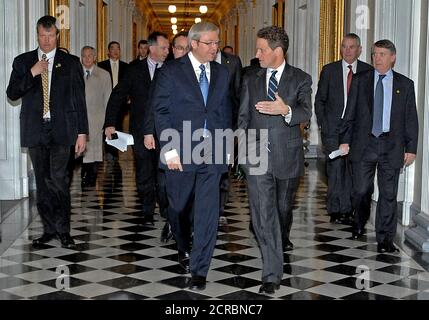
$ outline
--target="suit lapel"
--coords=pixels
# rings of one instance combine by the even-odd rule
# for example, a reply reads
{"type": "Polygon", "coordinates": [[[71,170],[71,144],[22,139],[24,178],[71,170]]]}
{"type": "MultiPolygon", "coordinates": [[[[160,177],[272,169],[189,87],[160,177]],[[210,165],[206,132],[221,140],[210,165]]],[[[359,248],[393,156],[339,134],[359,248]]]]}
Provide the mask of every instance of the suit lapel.
{"type": "Polygon", "coordinates": [[[51,79],[50,100],[53,101],[57,101],[53,99],[53,95],[55,94],[57,90],[57,86],[59,82],[57,80],[61,71],[62,67],[64,67],[63,57],[62,55],[63,53],[59,50],[57,49],[54,59],[54,62],[52,68],[51,79]]]}
{"type": "Polygon", "coordinates": [[[211,62],[210,65],[210,74],[209,91],[207,101],[207,105],[206,107],[208,108],[213,97],[218,78],[218,74],[219,72],[217,63],[213,62],[211,62]]]}
{"type": "MultiPolygon", "coordinates": [[[[374,95],[374,72],[369,72],[368,75],[369,75],[369,79],[367,79],[367,83],[368,87],[367,89],[368,95],[368,105],[370,109],[369,112],[370,110],[371,118],[373,113],[374,95]]],[[[371,120],[372,122],[372,117],[371,120]]]]}
{"type": "Polygon", "coordinates": [[[183,73],[187,79],[188,80],[187,82],[191,84],[191,90],[195,91],[194,92],[194,95],[199,97],[200,101],[200,102],[204,107],[204,100],[200,89],[199,84],[195,75],[195,71],[194,70],[191,62],[188,55],[185,55],[181,60],[183,73]]]}
{"type": "Polygon", "coordinates": [[[344,103],[345,98],[344,95],[344,76],[343,72],[342,59],[335,67],[335,73],[334,75],[336,79],[335,80],[336,84],[337,83],[338,88],[341,88],[341,90],[338,90],[339,101],[342,101],[342,106],[344,103]]]}
{"type": "Polygon", "coordinates": [[[258,101],[266,101],[267,99],[267,95],[268,89],[267,91],[266,76],[267,70],[265,67],[257,72],[256,87],[258,91],[257,92],[258,101]]]}
{"type": "Polygon", "coordinates": [[[400,89],[402,89],[400,81],[398,81],[398,77],[396,72],[394,70],[393,72],[393,83],[392,88],[393,86],[392,97],[391,111],[390,124],[391,129],[392,127],[392,120],[394,115],[398,114],[398,113],[394,111],[398,109],[398,105],[400,102],[400,98],[401,98],[400,94],[402,90],[400,89]]]}

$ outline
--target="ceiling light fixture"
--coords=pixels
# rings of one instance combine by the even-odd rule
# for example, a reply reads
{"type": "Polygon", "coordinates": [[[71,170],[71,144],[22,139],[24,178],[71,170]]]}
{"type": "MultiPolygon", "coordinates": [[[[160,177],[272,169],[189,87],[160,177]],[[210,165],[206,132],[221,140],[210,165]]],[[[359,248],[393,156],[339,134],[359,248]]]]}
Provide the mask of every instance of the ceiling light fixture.
{"type": "Polygon", "coordinates": [[[202,19],[198,17],[196,18],[195,19],[195,23],[199,23],[203,20],[202,19]]]}
{"type": "Polygon", "coordinates": [[[169,5],[168,10],[170,13],[175,13],[177,9],[175,5],[169,5]]]}
{"type": "Polygon", "coordinates": [[[179,32],[177,30],[173,30],[173,34],[175,35],[179,32]]]}
{"type": "Polygon", "coordinates": [[[207,13],[208,9],[207,6],[203,5],[202,4],[199,8],[200,13],[204,14],[207,13]]]}
{"type": "Polygon", "coordinates": [[[174,24],[178,23],[177,22],[177,18],[176,17],[172,17],[171,19],[171,23],[174,24]]]}

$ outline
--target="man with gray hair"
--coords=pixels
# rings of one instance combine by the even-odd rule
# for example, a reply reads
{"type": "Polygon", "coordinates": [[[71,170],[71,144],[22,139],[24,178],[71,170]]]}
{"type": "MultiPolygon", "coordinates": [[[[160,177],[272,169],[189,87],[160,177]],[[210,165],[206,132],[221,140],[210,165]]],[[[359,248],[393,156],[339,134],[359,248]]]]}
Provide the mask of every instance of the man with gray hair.
{"type": "Polygon", "coordinates": [[[85,92],[87,107],[89,130],[89,136],[85,153],[83,159],[81,174],[82,179],[81,184],[82,187],[91,187],[95,186],[97,171],[97,162],[103,162],[103,128],[105,111],[112,89],[112,84],[108,72],[95,65],[96,57],[96,49],[90,46],[84,46],[81,51],[81,60],[83,68],[85,85],[85,92]]]}
{"type": "Polygon", "coordinates": [[[262,68],[250,70],[244,75],[243,79],[238,118],[238,128],[246,130],[268,131],[268,142],[263,142],[262,133],[252,139],[252,134],[248,134],[248,144],[252,143],[259,150],[261,143],[264,151],[268,153],[267,172],[259,175],[253,174],[250,160],[244,167],[247,175],[250,208],[252,219],[253,227],[261,252],[263,264],[261,293],[273,294],[279,287],[283,272],[283,250],[292,250],[293,246],[289,238],[293,217],[292,209],[299,184],[300,177],[304,174],[304,162],[303,145],[300,129],[300,124],[309,121],[311,117],[311,77],[301,70],[290,66],[285,59],[289,44],[288,34],[281,28],[273,26],[264,28],[258,31],[256,45],[256,56],[259,60],[262,68]]]}
{"type": "Polygon", "coordinates": [[[214,139],[211,138],[217,128],[224,130],[231,127],[231,110],[228,94],[228,70],[214,61],[219,47],[219,29],[213,23],[203,22],[192,26],[188,37],[190,53],[165,65],[159,71],[152,98],[156,130],[162,148],[160,158],[160,167],[165,170],[169,203],[169,220],[177,243],[179,264],[185,272],[190,271],[192,277],[189,286],[190,290],[204,290],[206,286],[206,278],[216,242],[217,229],[219,216],[219,184],[222,173],[227,171],[226,159],[221,163],[215,164],[215,152],[204,152],[202,163],[190,158],[189,152],[185,153],[184,148],[193,151],[199,144],[206,144],[214,150],[214,139]],[[170,128],[180,135],[180,147],[171,151],[165,150],[166,141],[162,137],[170,128]],[[193,206],[193,244],[190,252],[189,206],[193,206]],[[198,137],[198,141],[184,141],[184,128],[190,124],[192,137],[193,133],[198,137]]]}
{"type": "Polygon", "coordinates": [[[399,177],[401,169],[411,165],[416,157],[418,142],[418,119],[414,86],[414,82],[403,75],[392,70],[396,60],[396,47],[390,40],[379,40],[372,47],[372,58],[374,69],[357,75],[353,79],[347,104],[346,112],[340,134],[340,148],[343,154],[349,154],[353,175],[353,204],[355,209],[354,224],[352,236],[354,240],[364,236],[366,223],[370,217],[371,207],[371,199],[374,189],[374,177],[377,169],[377,182],[379,189],[379,195],[377,203],[375,227],[376,231],[377,249],[379,253],[394,253],[399,251],[393,243],[397,227],[397,195],[399,183],[399,177]]]}

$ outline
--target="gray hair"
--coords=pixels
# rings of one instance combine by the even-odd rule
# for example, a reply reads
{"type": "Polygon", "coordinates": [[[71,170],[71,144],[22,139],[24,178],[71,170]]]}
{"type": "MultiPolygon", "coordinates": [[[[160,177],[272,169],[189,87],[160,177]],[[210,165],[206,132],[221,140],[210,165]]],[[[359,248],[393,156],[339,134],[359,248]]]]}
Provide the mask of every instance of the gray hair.
{"type": "Polygon", "coordinates": [[[385,40],[380,40],[374,43],[374,44],[372,47],[372,55],[374,52],[376,47],[379,48],[383,48],[389,50],[392,55],[396,55],[396,48],[393,42],[389,41],[391,40],[383,39],[385,40]]]}
{"type": "Polygon", "coordinates": [[[189,31],[188,36],[188,44],[191,50],[192,50],[192,40],[199,41],[202,33],[211,32],[217,32],[219,35],[219,28],[214,24],[210,22],[204,21],[193,25],[189,31]]]}
{"type": "Polygon", "coordinates": [[[96,56],[96,49],[94,47],[88,45],[84,46],[81,50],[81,56],[85,50],[92,50],[95,58],[96,56]]]}
{"type": "Polygon", "coordinates": [[[362,46],[361,45],[361,40],[359,36],[357,34],[353,33],[349,33],[344,36],[344,39],[351,39],[356,41],[358,47],[362,46]]]}

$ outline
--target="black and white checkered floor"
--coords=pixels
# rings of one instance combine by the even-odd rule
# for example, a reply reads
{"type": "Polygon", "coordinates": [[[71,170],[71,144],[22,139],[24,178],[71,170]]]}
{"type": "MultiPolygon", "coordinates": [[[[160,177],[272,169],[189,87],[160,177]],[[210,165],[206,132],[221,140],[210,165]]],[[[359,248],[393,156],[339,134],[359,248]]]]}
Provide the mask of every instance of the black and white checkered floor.
{"type": "Polygon", "coordinates": [[[291,237],[296,249],[285,253],[284,278],[280,289],[272,296],[259,294],[261,262],[256,242],[249,230],[249,213],[245,182],[234,180],[227,209],[228,224],[219,227],[218,239],[208,278],[207,290],[197,293],[187,289],[188,275],[180,274],[174,242],[163,244],[159,239],[164,221],[158,216],[154,227],[143,226],[139,217],[132,161],[120,161],[120,167],[100,169],[97,187],[82,192],[77,171],[72,186],[72,232],[77,244],[77,250],[62,249],[56,239],[43,248],[35,251],[31,246],[31,240],[42,233],[40,220],[37,216],[28,228],[0,257],[0,299],[160,299],[164,300],[217,299],[263,300],[268,299],[294,300],[303,299],[343,299],[366,300],[389,299],[429,299],[429,277],[428,266],[417,262],[403,250],[398,254],[377,254],[374,229],[369,224],[364,238],[359,241],[351,240],[351,226],[329,223],[324,204],[326,187],[315,164],[311,163],[301,184],[294,213],[294,222],[291,237]],[[65,272],[71,277],[59,276],[65,272]]]}

